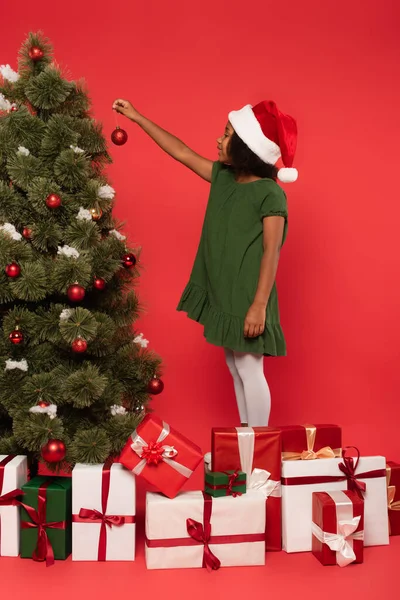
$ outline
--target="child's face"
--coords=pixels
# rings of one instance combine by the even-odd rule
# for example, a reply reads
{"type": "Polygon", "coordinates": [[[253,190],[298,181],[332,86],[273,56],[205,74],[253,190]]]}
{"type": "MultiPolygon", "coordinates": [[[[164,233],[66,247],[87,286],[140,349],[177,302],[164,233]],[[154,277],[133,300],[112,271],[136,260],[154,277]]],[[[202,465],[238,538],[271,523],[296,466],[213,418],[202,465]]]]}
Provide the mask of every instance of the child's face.
{"type": "Polygon", "coordinates": [[[231,124],[228,121],[223,135],[217,139],[217,146],[219,151],[218,158],[220,162],[225,164],[229,164],[229,146],[230,140],[233,134],[234,130],[231,124]]]}

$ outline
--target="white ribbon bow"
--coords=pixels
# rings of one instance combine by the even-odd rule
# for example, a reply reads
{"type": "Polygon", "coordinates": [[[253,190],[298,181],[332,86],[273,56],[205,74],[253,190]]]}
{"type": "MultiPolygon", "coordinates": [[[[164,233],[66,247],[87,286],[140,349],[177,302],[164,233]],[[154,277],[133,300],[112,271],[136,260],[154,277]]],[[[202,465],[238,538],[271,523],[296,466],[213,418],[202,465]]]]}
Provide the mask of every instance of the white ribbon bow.
{"type": "Polygon", "coordinates": [[[259,469],[255,468],[252,473],[248,481],[247,486],[247,490],[255,490],[260,491],[264,494],[265,498],[272,497],[281,497],[281,485],[280,481],[276,481],[269,479],[271,474],[267,470],[259,469]]]}
{"type": "MultiPolygon", "coordinates": [[[[178,454],[178,452],[173,446],[163,445],[162,448],[163,451],[162,456],[162,460],[171,467],[185,477],[188,478],[192,475],[193,471],[184,465],[176,461],[175,458],[178,454]]],[[[141,458],[143,454],[143,449],[148,447],[147,442],[140,437],[136,429],[132,434],[132,442],[131,447],[134,452],[141,458]]],[[[155,443],[160,443],[164,441],[170,433],[170,429],[167,423],[163,422],[163,427],[161,432],[155,443]]],[[[140,475],[147,463],[146,458],[143,458],[132,471],[136,475],[140,475]]]]}
{"type": "Polygon", "coordinates": [[[333,533],[323,532],[320,527],[313,522],[312,525],[312,534],[322,543],[327,544],[329,548],[337,553],[337,563],[340,567],[344,567],[356,560],[356,556],[349,540],[364,540],[364,531],[355,532],[359,524],[361,517],[357,516],[350,520],[343,521],[339,521],[337,528],[339,532],[335,534],[333,533]]]}

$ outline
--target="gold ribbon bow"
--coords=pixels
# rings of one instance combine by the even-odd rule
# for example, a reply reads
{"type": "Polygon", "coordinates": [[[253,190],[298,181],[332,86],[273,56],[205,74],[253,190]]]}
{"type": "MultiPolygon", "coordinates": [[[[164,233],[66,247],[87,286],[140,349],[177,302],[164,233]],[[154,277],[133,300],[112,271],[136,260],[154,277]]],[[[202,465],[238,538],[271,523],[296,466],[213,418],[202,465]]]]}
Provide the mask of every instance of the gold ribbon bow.
{"type": "MultiPolygon", "coordinates": [[[[386,467],[387,489],[387,493],[388,511],[392,510],[395,511],[400,511],[400,500],[395,502],[394,500],[396,493],[396,486],[390,486],[391,472],[391,467],[387,465],[386,467]]],[[[391,533],[390,514],[389,512],[389,534],[391,533]]]]}
{"type": "Polygon", "coordinates": [[[303,450],[302,452],[282,452],[282,460],[310,460],[330,458],[338,458],[342,456],[341,448],[335,449],[334,450],[328,446],[322,448],[315,452],[314,447],[317,427],[313,425],[304,425],[305,429],[307,444],[307,450],[303,450]]]}

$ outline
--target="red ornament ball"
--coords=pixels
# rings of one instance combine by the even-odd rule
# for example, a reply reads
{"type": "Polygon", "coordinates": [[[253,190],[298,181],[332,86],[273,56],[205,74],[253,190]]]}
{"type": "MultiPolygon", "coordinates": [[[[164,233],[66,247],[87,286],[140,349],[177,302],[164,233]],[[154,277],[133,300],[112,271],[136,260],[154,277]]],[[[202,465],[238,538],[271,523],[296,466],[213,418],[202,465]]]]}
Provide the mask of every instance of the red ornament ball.
{"type": "Polygon", "coordinates": [[[54,193],[51,193],[46,199],[46,204],[48,208],[53,209],[58,208],[61,204],[62,202],[60,196],[54,193]]]}
{"type": "Polygon", "coordinates": [[[44,57],[44,53],[42,49],[36,46],[32,46],[29,51],[29,57],[34,61],[40,60],[41,59],[44,57]]]}
{"type": "Polygon", "coordinates": [[[112,142],[116,145],[120,146],[123,145],[127,142],[128,136],[127,132],[119,127],[115,127],[117,128],[112,132],[111,137],[112,142]]]}
{"type": "Polygon", "coordinates": [[[5,269],[5,272],[7,276],[11,278],[15,278],[19,276],[21,271],[20,267],[17,263],[13,262],[13,263],[8,264],[5,269]]]}
{"type": "Polygon", "coordinates": [[[90,208],[89,211],[91,215],[93,221],[97,221],[96,222],[100,220],[103,214],[103,212],[101,208],[90,208]]]}
{"type": "Polygon", "coordinates": [[[37,404],[40,408],[47,408],[49,406],[49,402],[48,402],[44,400],[40,400],[37,404]]]}
{"type": "Polygon", "coordinates": [[[58,439],[51,439],[41,448],[41,455],[44,460],[49,463],[56,463],[61,461],[65,458],[66,452],[66,447],[63,441],[58,439]]]}
{"type": "Polygon", "coordinates": [[[22,233],[22,235],[26,240],[30,240],[32,236],[32,230],[28,227],[24,227],[22,233]]]}
{"type": "Polygon", "coordinates": [[[125,268],[129,269],[135,266],[136,262],[136,258],[134,254],[130,253],[126,253],[122,258],[122,263],[125,268]]]}
{"type": "Polygon", "coordinates": [[[159,394],[163,391],[164,387],[164,383],[163,382],[160,378],[156,377],[155,377],[149,382],[148,387],[148,392],[151,394],[155,395],[159,394]]]}
{"type": "Polygon", "coordinates": [[[12,344],[17,345],[22,344],[24,340],[24,336],[22,332],[18,329],[16,329],[9,334],[9,340],[10,340],[12,344]]]}
{"type": "Polygon", "coordinates": [[[96,289],[101,291],[105,289],[106,285],[106,281],[102,278],[98,277],[96,277],[93,282],[93,287],[96,289]]]}
{"type": "Polygon", "coordinates": [[[11,107],[11,112],[17,112],[18,110],[18,106],[14,104],[11,107]]]}
{"type": "Polygon", "coordinates": [[[85,295],[85,289],[81,286],[79,284],[75,283],[75,284],[69,286],[67,292],[68,297],[70,301],[75,302],[80,302],[84,299],[85,295]]]}
{"type": "Polygon", "coordinates": [[[81,338],[77,338],[72,342],[71,346],[72,350],[76,353],[82,353],[86,352],[87,348],[87,341],[81,338]]]}

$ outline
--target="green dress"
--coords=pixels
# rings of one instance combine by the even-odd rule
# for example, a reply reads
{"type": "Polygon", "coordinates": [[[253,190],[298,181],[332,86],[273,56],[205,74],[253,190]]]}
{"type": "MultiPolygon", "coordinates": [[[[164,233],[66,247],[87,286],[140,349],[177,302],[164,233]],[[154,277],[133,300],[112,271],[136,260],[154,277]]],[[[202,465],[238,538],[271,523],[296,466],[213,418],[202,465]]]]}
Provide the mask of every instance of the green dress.
{"type": "Polygon", "coordinates": [[[283,216],[285,220],[283,243],[287,233],[287,206],[286,195],[280,186],[271,179],[262,179],[246,184],[237,183],[231,170],[217,162],[213,164],[210,194],[199,246],[189,282],[183,293],[177,310],[187,312],[188,317],[204,325],[204,335],[209,343],[236,351],[276,356],[286,355],[286,345],[280,322],[276,283],[272,288],[266,312],[266,326],[263,334],[255,338],[246,338],[243,333],[245,316],[254,299],[257,288],[263,251],[263,218],[269,216],[283,216]]]}

